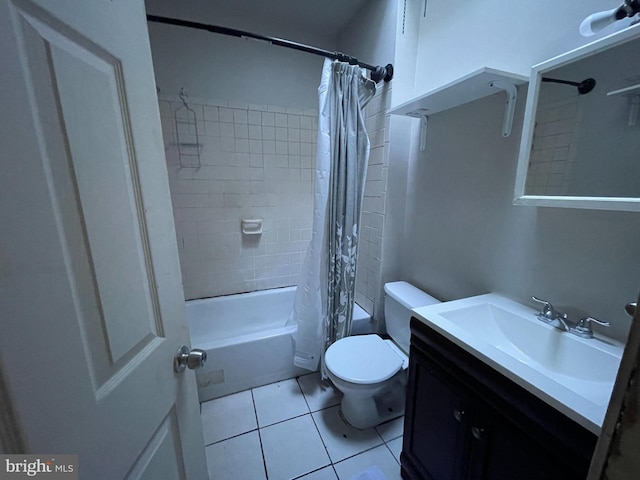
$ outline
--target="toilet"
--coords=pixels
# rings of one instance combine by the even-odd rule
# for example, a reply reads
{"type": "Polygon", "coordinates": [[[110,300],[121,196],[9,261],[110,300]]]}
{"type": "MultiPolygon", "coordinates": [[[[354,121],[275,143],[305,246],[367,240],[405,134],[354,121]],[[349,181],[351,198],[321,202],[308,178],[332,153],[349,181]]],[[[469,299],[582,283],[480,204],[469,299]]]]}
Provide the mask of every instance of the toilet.
{"type": "Polygon", "coordinates": [[[391,339],[383,339],[376,334],[358,335],[343,338],[332,344],[325,353],[325,365],[327,374],[333,383],[343,394],[341,409],[342,416],[350,424],[359,429],[369,428],[404,414],[405,390],[407,378],[411,309],[441,302],[405,281],[385,283],[384,311],[387,331],[391,339]]]}

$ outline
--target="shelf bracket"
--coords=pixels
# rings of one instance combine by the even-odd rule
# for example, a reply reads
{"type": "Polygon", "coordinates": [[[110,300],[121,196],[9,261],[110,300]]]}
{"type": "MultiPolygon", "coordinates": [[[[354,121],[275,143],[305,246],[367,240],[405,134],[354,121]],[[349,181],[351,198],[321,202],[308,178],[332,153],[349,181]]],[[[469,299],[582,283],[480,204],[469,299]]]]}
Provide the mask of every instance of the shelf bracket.
{"type": "Polygon", "coordinates": [[[517,97],[517,88],[513,83],[502,80],[494,80],[488,83],[490,87],[501,89],[505,91],[507,96],[505,107],[505,112],[502,132],[502,136],[506,137],[510,136],[512,127],[517,97]]]}
{"type": "Polygon", "coordinates": [[[427,121],[428,117],[426,109],[419,109],[406,114],[409,116],[420,119],[420,151],[424,152],[426,150],[427,128],[427,121]]]}
{"type": "Polygon", "coordinates": [[[640,103],[640,94],[637,94],[631,97],[631,102],[629,113],[628,121],[628,125],[631,127],[636,125],[639,111],[640,103]]]}

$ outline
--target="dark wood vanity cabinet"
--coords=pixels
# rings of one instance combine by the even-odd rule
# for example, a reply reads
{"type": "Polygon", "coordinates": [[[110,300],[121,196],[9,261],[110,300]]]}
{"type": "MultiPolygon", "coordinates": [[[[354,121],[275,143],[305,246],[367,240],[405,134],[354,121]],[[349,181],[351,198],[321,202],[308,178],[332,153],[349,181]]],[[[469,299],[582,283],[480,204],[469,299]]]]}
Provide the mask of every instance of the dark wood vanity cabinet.
{"type": "Polygon", "coordinates": [[[597,436],[561,413],[416,319],[412,319],[411,327],[412,335],[403,446],[401,457],[402,477],[408,480],[467,480],[585,480],[597,436]]]}

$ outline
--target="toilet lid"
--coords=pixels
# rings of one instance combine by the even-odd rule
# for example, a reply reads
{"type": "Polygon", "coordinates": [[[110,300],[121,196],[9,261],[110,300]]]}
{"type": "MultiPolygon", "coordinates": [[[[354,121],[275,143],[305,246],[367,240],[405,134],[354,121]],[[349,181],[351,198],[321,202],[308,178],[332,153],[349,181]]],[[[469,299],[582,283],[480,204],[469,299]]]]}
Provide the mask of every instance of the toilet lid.
{"type": "Polygon", "coordinates": [[[390,378],[399,371],[403,363],[403,359],[376,334],[345,337],[332,344],[325,353],[325,366],[337,377],[345,381],[358,384],[370,384],[382,382],[390,378]]]}

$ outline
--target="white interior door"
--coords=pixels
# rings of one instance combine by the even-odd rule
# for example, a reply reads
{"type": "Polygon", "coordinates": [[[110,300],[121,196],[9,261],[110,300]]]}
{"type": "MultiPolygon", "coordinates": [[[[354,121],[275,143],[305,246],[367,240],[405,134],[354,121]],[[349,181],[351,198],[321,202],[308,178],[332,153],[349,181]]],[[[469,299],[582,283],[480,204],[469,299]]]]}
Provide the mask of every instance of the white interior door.
{"type": "Polygon", "coordinates": [[[29,452],[79,454],[79,478],[205,479],[207,475],[194,376],[192,370],[176,375],[171,364],[178,346],[189,343],[171,206],[143,0],[0,0],[0,361],[17,421],[29,452]]]}

